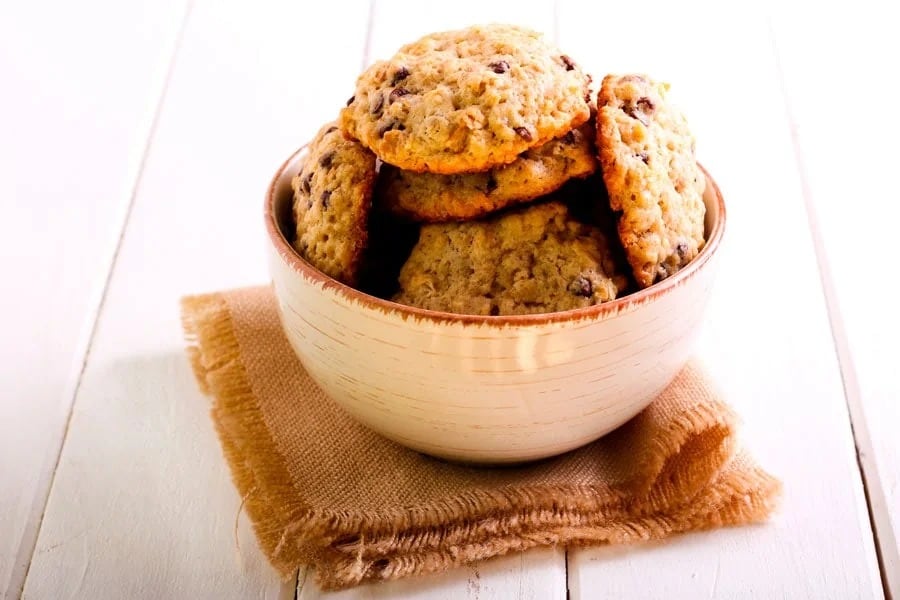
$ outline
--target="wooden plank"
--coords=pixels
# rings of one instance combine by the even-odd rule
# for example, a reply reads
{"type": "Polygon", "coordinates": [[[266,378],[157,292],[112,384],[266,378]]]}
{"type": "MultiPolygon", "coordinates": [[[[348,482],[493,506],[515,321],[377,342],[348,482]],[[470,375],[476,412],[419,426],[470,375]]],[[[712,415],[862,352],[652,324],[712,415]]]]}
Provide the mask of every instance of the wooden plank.
{"type": "Polygon", "coordinates": [[[896,340],[900,338],[900,315],[884,262],[894,251],[897,224],[900,220],[900,196],[889,178],[896,170],[895,140],[900,139],[900,117],[895,110],[874,113],[864,106],[843,112],[834,107],[866,81],[874,86],[870,101],[878,103],[880,82],[895,70],[900,48],[889,14],[824,15],[817,27],[809,28],[806,19],[780,17],[772,23],[796,144],[805,176],[805,192],[818,233],[819,259],[827,268],[823,274],[860,462],[863,469],[872,519],[877,534],[884,580],[892,597],[900,599],[900,448],[895,437],[900,425],[900,382],[896,375],[896,340]],[[835,45],[836,33],[845,41],[835,45]]]}
{"type": "Polygon", "coordinates": [[[93,0],[47,7],[44,3],[0,2],[0,215],[0,264],[4,292],[0,297],[0,398],[0,597],[18,597],[22,588],[89,341],[172,57],[185,8],[185,0],[122,3],[110,0],[93,0]]]}
{"type": "MultiPolygon", "coordinates": [[[[391,598],[428,599],[459,598],[566,598],[565,552],[561,549],[546,549],[524,555],[513,556],[441,574],[381,584],[367,585],[337,593],[323,593],[304,572],[298,580],[298,599],[305,600],[322,598],[359,599],[391,598]]],[[[550,3],[521,3],[514,0],[487,3],[479,0],[466,0],[445,4],[439,3],[426,6],[414,1],[378,0],[375,4],[369,41],[368,62],[388,58],[402,45],[431,32],[464,27],[475,23],[508,22],[530,27],[543,32],[552,40],[555,36],[554,4],[550,3]]]]}
{"type": "Polygon", "coordinates": [[[287,0],[256,5],[239,2],[199,2],[193,7],[141,179],[85,370],[24,592],[25,598],[273,598],[294,596],[294,581],[282,584],[259,552],[245,517],[240,518],[236,546],[234,527],[240,504],[209,418],[208,401],[197,389],[184,354],[178,307],[180,295],[266,281],[268,277],[263,242],[262,197],[276,166],[342,104],[352,88],[352,77],[361,64],[369,14],[332,3],[301,3],[287,0]]]}
{"type": "Polygon", "coordinates": [[[601,589],[605,598],[756,597],[869,598],[882,596],[875,551],[823,295],[766,22],[751,14],[710,20],[641,14],[638,26],[596,28],[598,22],[634,23],[632,11],[589,8],[582,3],[564,2],[559,17],[560,39],[573,58],[593,68],[598,80],[607,72],[639,70],[672,82],[674,98],[686,109],[698,141],[698,154],[722,188],[730,212],[715,293],[697,351],[744,422],[742,437],[762,463],[785,482],[782,510],[765,525],[690,535],[661,544],[569,551],[569,586],[572,599],[594,597],[601,589]]]}

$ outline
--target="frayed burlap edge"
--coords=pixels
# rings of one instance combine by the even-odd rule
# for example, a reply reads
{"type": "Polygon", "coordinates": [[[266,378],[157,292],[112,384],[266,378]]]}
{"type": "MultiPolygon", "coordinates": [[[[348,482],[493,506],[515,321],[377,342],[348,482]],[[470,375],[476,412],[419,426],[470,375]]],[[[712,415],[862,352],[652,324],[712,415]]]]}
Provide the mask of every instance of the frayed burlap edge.
{"type": "Polygon", "coordinates": [[[732,434],[733,416],[727,406],[700,407],[703,414],[682,415],[673,425],[685,434],[669,437],[656,454],[658,469],[653,485],[637,498],[588,486],[555,486],[471,491],[432,505],[405,509],[396,507],[376,512],[318,510],[302,502],[282,458],[266,426],[246,370],[226,297],[218,293],[183,298],[182,321],[188,344],[188,355],[201,390],[212,397],[212,418],[236,486],[243,499],[260,547],[274,568],[287,580],[301,564],[317,563],[317,580],[325,589],[338,589],[374,579],[392,579],[422,572],[436,571],[532,547],[562,543],[607,543],[630,539],[649,539],[677,532],[643,528],[638,524],[665,523],[669,518],[659,513],[687,505],[695,494],[684,495],[682,477],[693,479],[689,488],[700,484],[718,470],[733,450],[732,434]],[[696,436],[698,422],[719,442],[718,449],[688,473],[680,468],[667,473],[666,462],[676,456],[691,432],[696,436]],[[347,535],[369,551],[357,553],[351,563],[347,563],[347,535]],[[601,515],[608,526],[581,524],[589,514],[601,515]],[[390,558],[362,557],[373,549],[383,557],[395,552],[407,553],[390,558]],[[373,546],[358,538],[359,531],[380,541],[373,546]],[[492,523],[505,520],[508,530],[504,536],[492,523]],[[554,515],[555,524],[545,521],[548,514],[554,515]],[[605,533],[609,526],[619,534],[605,533]]]}
{"type": "Polygon", "coordinates": [[[527,526],[512,531],[500,525],[490,525],[491,534],[480,540],[447,544],[442,547],[428,550],[416,549],[407,535],[385,540],[361,541],[354,554],[329,550],[316,565],[316,581],[323,590],[338,590],[373,581],[397,579],[416,574],[441,572],[454,567],[542,546],[592,546],[631,543],[661,539],[684,533],[763,522],[777,506],[781,490],[780,482],[755,465],[745,464],[739,470],[729,473],[723,481],[707,490],[698,499],[698,506],[686,505],[672,512],[645,516],[594,514],[580,514],[534,515],[527,526]]]}
{"type": "Polygon", "coordinates": [[[220,293],[182,298],[182,323],[189,344],[188,355],[201,390],[212,398],[212,419],[238,491],[244,500],[244,508],[249,516],[259,544],[273,566],[284,579],[289,579],[297,571],[299,554],[282,551],[284,533],[308,508],[297,502],[297,494],[288,471],[265,424],[247,377],[227,302],[220,293]]]}

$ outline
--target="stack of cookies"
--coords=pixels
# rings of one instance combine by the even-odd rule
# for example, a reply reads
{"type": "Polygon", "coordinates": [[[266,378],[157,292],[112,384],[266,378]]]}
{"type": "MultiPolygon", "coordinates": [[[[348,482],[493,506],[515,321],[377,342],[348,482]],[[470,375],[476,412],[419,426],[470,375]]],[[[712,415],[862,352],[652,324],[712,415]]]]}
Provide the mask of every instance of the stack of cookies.
{"type": "Polygon", "coordinates": [[[573,59],[528,29],[506,25],[489,25],[429,35],[401,48],[390,60],[375,63],[358,78],[355,92],[336,121],[323,126],[310,143],[303,167],[293,180],[297,251],[316,268],[346,284],[409,306],[461,314],[506,315],[558,312],[606,302],[670,276],[691,261],[704,245],[704,179],[694,157],[694,143],[684,116],[665,99],[669,87],[642,75],[605,76],[595,103],[589,91],[590,78],[573,59]]]}

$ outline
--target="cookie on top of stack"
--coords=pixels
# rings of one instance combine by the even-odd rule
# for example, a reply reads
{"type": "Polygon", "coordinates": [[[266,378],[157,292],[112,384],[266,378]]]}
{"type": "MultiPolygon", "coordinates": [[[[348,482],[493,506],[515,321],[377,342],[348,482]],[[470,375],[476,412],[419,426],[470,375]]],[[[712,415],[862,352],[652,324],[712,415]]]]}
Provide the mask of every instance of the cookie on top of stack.
{"type": "Polygon", "coordinates": [[[310,143],[303,167],[293,180],[297,251],[312,265],[344,283],[407,305],[464,314],[507,315],[555,312],[600,304],[669,276],[689,262],[703,246],[703,178],[694,158],[694,143],[683,116],[664,99],[668,87],[638,75],[605,77],[595,106],[587,88],[592,78],[570,57],[532,31],[509,25],[488,25],[431,34],[401,48],[391,59],[373,64],[357,80],[355,91],[335,123],[324,125],[310,143]]]}
{"type": "Polygon", "coordinates": [[[588,78],[571,59],[550,46],[539,34],[511,25],[490,25],[428,35],[403,47],[389,60],[375,63],[359,77],[353,97],[341,112],[341,128],[350,136],[372,150],[383,161],[408,171],[447,174],[478,172],[513,162],[521,153],[560,136],[589,120],[588,78]]]}

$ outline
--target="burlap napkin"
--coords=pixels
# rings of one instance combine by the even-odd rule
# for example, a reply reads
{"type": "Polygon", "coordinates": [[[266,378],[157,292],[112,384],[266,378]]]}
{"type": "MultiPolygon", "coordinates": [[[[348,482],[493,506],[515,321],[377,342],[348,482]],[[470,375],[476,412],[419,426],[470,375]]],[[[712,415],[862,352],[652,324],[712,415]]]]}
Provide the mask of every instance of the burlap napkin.
{"type": "Polygon", "coordinates": [[[649,408],[613,434],[567,455],[515,468],[473,468],[450,464],[401,447],[357,424],[323,394],[306,374],[281,331],[274,297],[269,286],[184,298],[183,315],[190,357],[201,388],[212,397],[212,417],[226,456],[261,547],[273,566],[287,578],[303,563],[315,565],[320,586],[329,589],[435,571],[537,546],[560,544],[610,544],[665,537],[675,533],[759,521],[771,513],[781,485],[735,446],[735,418],[696,365],[689,365],[649,408]]]}

